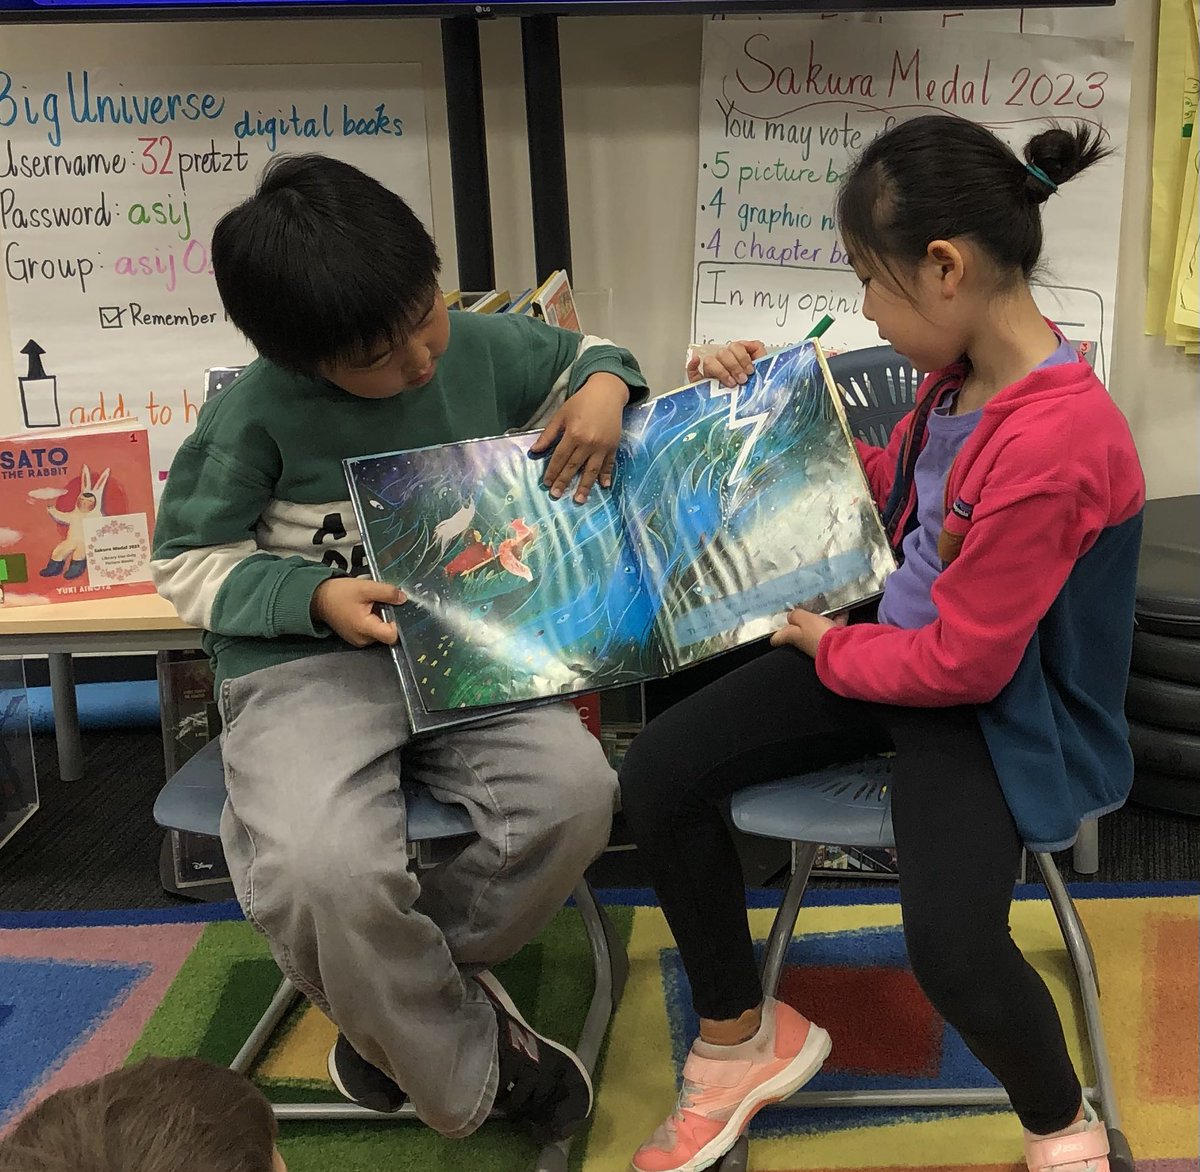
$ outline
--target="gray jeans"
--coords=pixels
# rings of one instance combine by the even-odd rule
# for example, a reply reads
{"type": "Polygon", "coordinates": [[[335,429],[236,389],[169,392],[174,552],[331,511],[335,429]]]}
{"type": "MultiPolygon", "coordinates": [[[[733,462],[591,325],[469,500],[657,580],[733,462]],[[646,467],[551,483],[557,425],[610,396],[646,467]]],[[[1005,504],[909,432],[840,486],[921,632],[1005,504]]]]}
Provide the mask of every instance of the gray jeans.
{"type": "Polygon", "coordinates": [[[379,647],[350,653],[322,654],[227,681],[222,691],[223,751],[228,796],[222,819],[222,840],[236,891],[246,916],[269,940],[280,969],[335,1022],[362,1057],[390,1074],[407,1093],[421,1119],[448,1137],[466,1136],[482,1123],[492,1108],[498,1077],[495,1014],[470,974],[511,957],[549,922],[608,839],[617,783],[598,744],[568,704],[537,708],[470,728],[412,740],[390,653],[379,647]],[[459,855],[418,877],[409,867],[400,776],[427,787],[436,799],[465,806],[479,835],[459,855]]]}

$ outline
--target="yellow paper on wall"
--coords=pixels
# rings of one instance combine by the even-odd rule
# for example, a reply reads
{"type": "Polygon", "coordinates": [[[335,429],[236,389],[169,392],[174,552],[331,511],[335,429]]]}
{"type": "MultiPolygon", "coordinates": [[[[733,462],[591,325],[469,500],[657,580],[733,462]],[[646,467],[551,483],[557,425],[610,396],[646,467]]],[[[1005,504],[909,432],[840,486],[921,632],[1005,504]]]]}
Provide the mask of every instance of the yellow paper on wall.
{"type": "MultiPolygon", "coordinates": [[[[1191,193],[1190,213],[1181,237],[1181,264],[1175,287],[1173,316],[1176,327],[1185,327],[1192,330],[1200,329],[1200,271],[1198,267],[1198,254],[1197,175],[1193,169],[1185,189],[1191,193]]],[[[1193,149],[1189,161],[1189,166],[1194,165],[1198,157],[1193,149]]]]}
{"type": "Polygon", "coordinates": [[[1180,221],[1179,217],[1187,156],[1187,145],[1194,119],[1198,84],[1196,7],[1193,0],[1160,0],[1158,51],[1152,167],[1152,190],[1145,329],[1148,334],[1164,334],[1164,322],[1173,320],[1172,298],[1180,221]]]}
{"type": "Polygon", "coordinates": [[[1193,133],[1200,104],[1200,0],[1191,0],[1191,15],[1187,44],[1188,52],[1183,102],[1183,131],[1186,137],[1193,133]]]}
{"type": "Polygon", "coordinates": [[[1177,243],[1170,289],[1171,295],[1166,314],[1165,329],[1166,339],[1176,345],[1195,340],[1194,335],[1200,324],[1200,316],[1197,311],[1197,200],[1200,189],[1198,182],[1198,167],[1200,163],[1197,147],[1200,142],[1200,135],[1192,134],[1188,140],[1188,149],[1178,221],[1177,243]]]}

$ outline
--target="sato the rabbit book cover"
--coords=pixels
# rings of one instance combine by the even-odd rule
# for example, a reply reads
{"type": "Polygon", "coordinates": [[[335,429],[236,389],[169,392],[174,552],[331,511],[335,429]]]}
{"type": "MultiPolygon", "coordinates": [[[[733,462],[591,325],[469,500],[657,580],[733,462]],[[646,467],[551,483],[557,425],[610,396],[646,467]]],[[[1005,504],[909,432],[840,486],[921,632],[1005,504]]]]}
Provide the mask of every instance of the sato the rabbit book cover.
{"type": "Polygon", "coordinates": [[[0,439],[0,607],[25,606],[154,592],[149,566],[155,505],[146,428],[125,421],[96,427],[31,432],[0,439]]]}

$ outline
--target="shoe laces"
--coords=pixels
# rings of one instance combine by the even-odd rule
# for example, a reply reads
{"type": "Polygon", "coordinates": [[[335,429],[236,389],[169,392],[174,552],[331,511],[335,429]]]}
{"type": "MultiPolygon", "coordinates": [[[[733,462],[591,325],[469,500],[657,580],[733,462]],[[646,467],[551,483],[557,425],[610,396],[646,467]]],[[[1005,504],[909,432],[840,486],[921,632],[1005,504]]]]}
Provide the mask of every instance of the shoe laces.
{"type": "Polygon", "coordinates": [[[702,1089],[701,1085],[685,1078],[682,1083],[675,1109],[656,1130],[650,1142],[653,1146],[667,1151],[674,1147],[677,1139],[679,1125],[683,1122],[684,1113],[693,1107],[695,1093],[702,1089]]]}

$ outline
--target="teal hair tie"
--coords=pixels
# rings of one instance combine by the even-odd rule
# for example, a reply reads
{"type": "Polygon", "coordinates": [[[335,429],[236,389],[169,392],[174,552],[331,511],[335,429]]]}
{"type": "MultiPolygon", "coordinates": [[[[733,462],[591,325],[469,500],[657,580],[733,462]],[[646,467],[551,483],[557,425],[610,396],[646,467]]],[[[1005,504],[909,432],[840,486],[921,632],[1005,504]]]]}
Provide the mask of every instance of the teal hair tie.
{"type": "Polygon", "coordinates": [[[1059,185],[1051,179],[1047,173],[1041,168],[1035,164],[1031,163],[1025,163],[1025,170],[1049,189],[1051,193],[1057,192],[1059,185]]]}

